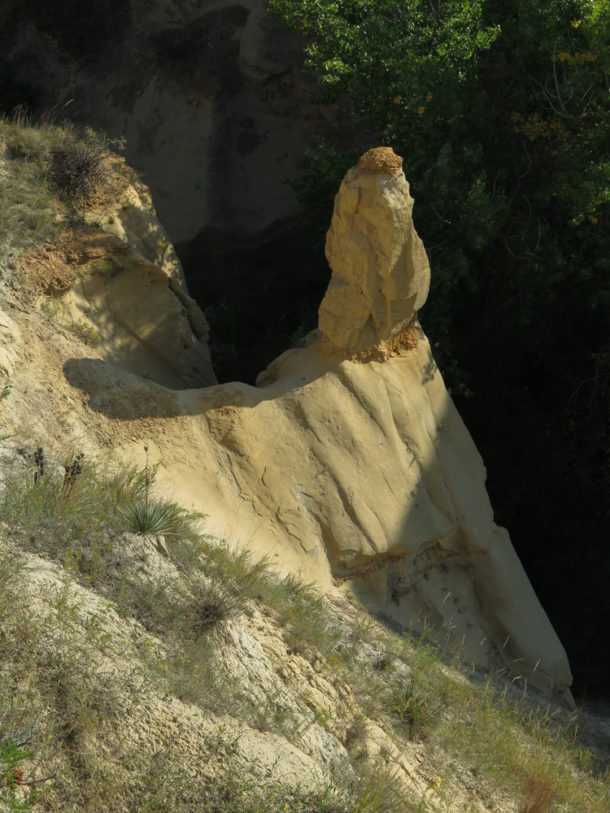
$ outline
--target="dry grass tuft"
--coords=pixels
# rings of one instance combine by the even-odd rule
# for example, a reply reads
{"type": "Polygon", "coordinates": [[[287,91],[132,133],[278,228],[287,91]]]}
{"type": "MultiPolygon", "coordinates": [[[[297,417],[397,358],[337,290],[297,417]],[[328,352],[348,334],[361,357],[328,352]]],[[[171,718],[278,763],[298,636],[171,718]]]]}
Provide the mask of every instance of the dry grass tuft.
{"type": "Polygon", "coordinates": [[[545,813],[552,810],[554,804],[559,798],[559,793],[547,777],[533,774],[529,774],[525,780],[520,802],[519,813],[545,813]]]}
{"type": "MultiPolygon", "coordinates": [[[[109,140],[89,128],[79,128],[69,123],[53,125],[47,117],[34,124],[22,111],[10,119],[0,117],[0,198],[2,205],[0,220],[0,271],[5,266],[12,267],[23,251],[34,250],[46,241],[54,242],[70,222],[82,222],[87,208],[115,195],[125,182],[132,179],[127,168],[119,157],[112,154],[111,150],[121,148],[121,144],[109,140]]],[[[60,288],[65,288],[68,282],[64,269],[50,269],[49,274],[56,277],[60,288]]],[[[42,256],[30,258],[45,266],[50,264],[44,250],[42,256]]]]}

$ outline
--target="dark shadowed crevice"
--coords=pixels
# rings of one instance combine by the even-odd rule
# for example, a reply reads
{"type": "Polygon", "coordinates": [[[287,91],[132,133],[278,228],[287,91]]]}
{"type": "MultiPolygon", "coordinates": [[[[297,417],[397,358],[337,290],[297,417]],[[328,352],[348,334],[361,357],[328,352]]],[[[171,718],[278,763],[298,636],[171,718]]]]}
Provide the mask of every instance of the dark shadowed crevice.
{"type": "Polygon", "coordinates": [[[105,53],[124,36],[131,23],[131,10],[129,4],[121,0],[97,0],[93,8],[83,14],[83,6],[80,0],[63,0],[51,4],[46,0],[18,0],[7,5],[4,22],[8,30],[21,28],[32,22],[39,32],[43,32],[63,54],[82,63],[87,63],[105,53]]]}
{"type": "Polygon", "coordinates": [[[215,372],[220,382],[237,380],[254,385],[257,375],[278,355],[299,343],[300,339],[317,326],[317,310],[330,279],[330,271],[324,257],[324,236],[309,222],[298,218],[277,223],[253,237],[239,240],[230,233],[206,227],[190,242],[177,245],[177,250],[184,268],[190,292],[204,310],[210,326],[209,342],[215,372]]]}

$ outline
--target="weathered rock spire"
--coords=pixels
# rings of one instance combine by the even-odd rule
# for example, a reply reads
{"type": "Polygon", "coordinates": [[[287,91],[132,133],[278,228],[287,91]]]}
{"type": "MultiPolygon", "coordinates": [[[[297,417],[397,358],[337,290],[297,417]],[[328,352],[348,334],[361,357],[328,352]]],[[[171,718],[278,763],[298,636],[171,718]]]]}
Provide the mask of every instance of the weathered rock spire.
{"type": "Polygon", "coordinates": [[[411,214],[413,206],[408,184],[402,171],[402,159],[386,146],[368,150],[347,174],[335,199],[334,212],[326,243],[326,255],[333,272],[330,284],[319,310],[319,328],[334,347],[351,354],[375,347],[406,327],[426,300],[429,288],[430,270],[424,247],[414,228],[411,214]]]}

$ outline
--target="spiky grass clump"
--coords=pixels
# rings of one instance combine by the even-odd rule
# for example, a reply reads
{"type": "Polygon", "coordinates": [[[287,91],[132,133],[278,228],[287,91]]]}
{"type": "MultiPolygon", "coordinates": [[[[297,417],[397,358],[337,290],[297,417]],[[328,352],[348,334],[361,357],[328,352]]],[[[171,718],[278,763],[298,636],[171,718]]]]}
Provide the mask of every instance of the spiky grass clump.
{"type": "Polygon", "coordinates": [[[145,466],[142,472],[142,495],[135,499],[129,499],[125,505],[119,507],[119,511],[129,530],[135,533],[145,535],[178,537],[188,540],[197,535],[195,527],[196,521],[202,519],[204,515],[197,512],[187,510],[176,503],[169,500],[151,498],[150,494],[158,468],[149,464],[149,445],[145,444],[145,466]]]}
{"type": "Polygon", "coordinates": [[[31,457],[32,465],[18,464],[5,475],[0,492],[0,520],[16,524],[16,530],[34,542],[43,534],[49,539],[71,541],[91,529],[117,533],[125,529],[140,534],[192,537],[195,522],[204,515],[187,510],[172,501],[152,498],[149,493],[154,483],[156,468],[147,466],[143,471],[131,466],[113,472],[102,464],[85,460],[82,454],[67,459],[63,466],[46,459],[43,449],[39,448],[31,457]]]}
{"type": "Polygon", "coordinates": [[[386,707],[404,728],[407,735],[410,739],[421,739],[434,724],[442,709],[441,704],[434,701],[412,678],[391,683],[385,697],[386,707]]]}
{"type": "Polygon", "coordinates": [[[170,501],[144,498],[131,501],[118,509],[125,522],[128,530],[142,535],[167,536],[189,535],[194,514],[181,507],[176,503],[170,501]]]}
{"type": "Polygon", "coordinates": [[[233,590],[231,586],[222,583],[210,581],[205,584],[201,584],[196,588],[192,605],[192,627],[196,637],[200,637],[221,622],[230,618],[242,608],[244,603],[242,598],[237,591],[233,590]]]}

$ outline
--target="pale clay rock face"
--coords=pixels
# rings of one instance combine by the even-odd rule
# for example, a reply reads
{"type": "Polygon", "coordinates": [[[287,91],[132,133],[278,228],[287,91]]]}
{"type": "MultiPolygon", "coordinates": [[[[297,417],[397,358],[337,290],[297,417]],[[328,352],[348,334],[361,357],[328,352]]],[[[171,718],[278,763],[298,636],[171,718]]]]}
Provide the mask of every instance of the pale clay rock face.
{"type": "Polygon", "coordinates": [[[75,273],[67,289],[54,298],[54,319],[69,330],[75,325],[87,328],[94,338],[91,342],[93,351],[106,362],[170,388],[205,386],[216,382],[207,341],[208,325],[202,310],[189,294],[180,262],[172,245],[156,216],[148,190],[144,185],[136,182],[86,211],[86,221],[99,231],[90,234],[74,232],[68,250],[75,273]]]}
{"type": "Polygon", "coordinates": [[[367,171],[358,165],[348,172],[336,197],[333,217],[326,244],[326,255],[333,272],[330,284],[319,310],[319,328],[333,346],[350,354],[369,349],[388,339],[408,325],[425,302],[429,290],[430,270],[424,247],[413,226],[412,217],[413,200],[409,193],[409,186],[401,169],[390,171],[367,171]]]}
{"type": "MultiPolygon", "coordinates": [[[[150,447],[150,464],[159,463],[158,492],[207,514],[206,531],[270,557],[280,571],[296,573],[327,591],[351,589],[366,606],[414,629],[428,629],[431,640],[458,646],[465,659],[487,668],[507,668],[551,696],[566,693],[572,679],[566,655],[523,570],[506,531],[496,526],[486,489],[484,464],[446,389],[422,330],[415,321],[410,329],[418,338],[411,346],[400,345],[383,360],[352,359],[345,348],[369,347],[411,319],[427,294],[428,264],[409,217],[412,203],[403,174],[350,171],[339,195],[329,242],[329,254],[338,258],[329,292],[321,309],[321,325],[343,352],[323,353],[315,332],[303,347],[287,351],[269,366],[258,388],[237,382],[194,389],[170,389],[142,377],[143,370],[103,359],[40,313],[16,308],[0,319],[2,336],[19,336],[8,346],[16,354],[0,364],[11,371],[12,393],[0,401],[3,431],[53,450],[65,448],[68,439],[90,454],[111,449],[130,464],[144,464],[144,442],[150,447]],[[346,296],[334,296],[340,279],[346,296]],[[336,302],[336,313],[331,318],[328,300],[336,302]]],[[[124,291],[123,305],[151,314],[150,285],[124,291]]],[[[105,287],[97,309],[100,319],[111,317],[110,294],[105,287]]],[[[126,278],[142,268],[142,259],[137,259],[126,278]]]]}

